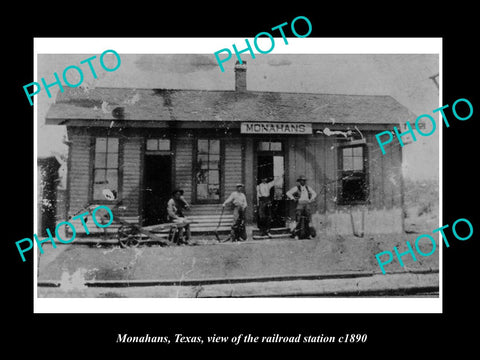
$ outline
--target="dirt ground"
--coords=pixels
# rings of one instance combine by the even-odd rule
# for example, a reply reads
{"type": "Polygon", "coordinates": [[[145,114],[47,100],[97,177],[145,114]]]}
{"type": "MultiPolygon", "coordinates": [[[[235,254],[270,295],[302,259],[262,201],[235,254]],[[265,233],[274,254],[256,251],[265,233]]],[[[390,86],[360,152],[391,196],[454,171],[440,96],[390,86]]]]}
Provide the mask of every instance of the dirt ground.
{"type": "MultiPolygon", "coordinates": [[[[351,236],[319,236],[311,240],[278,239],[266,240],[253,240],[237,243],[217,243],[211,239],[197,239],[197,243],[202,243],[206,245],[165,247],[142,245],[136,248],[123,249],[115,245],[104,246],[100,248],[77,244],[63,245],[56,248],[45,247],[45,253],[40,256],[38,281],[71,281],[75,279],[80,281],[109,280],[178,280],[222,279],[267,276],[294,276],[310,274],[331,274],[349,272],[358,272],[381,273],[375,254],[385,251],[393,251],[393,247],[397,246],[400,253],[407,250],[405,241],[409,240],[412,246],[419,233],[404,234],[373,235],[362,238],[351,236]]],[[[438,269],[438,245],[435,253],[427,257],[418,256],[415,262],[409,254],[403,257],[405,266],[401,267],[396,258],[385,267],[386,272],[430,271],[438,269]]],[[[425,253],[431,252],[431,245],[425,239],[421,243],[420,249],[425,253]]]]}

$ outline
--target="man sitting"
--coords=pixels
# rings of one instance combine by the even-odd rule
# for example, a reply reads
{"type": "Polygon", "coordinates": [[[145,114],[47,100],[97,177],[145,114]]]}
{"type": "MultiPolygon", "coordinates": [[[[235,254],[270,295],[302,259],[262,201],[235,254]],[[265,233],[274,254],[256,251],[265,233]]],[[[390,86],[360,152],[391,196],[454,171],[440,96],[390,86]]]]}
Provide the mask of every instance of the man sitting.
{"type": "Polygon", "coordinates": [[[168,220],[177,224],[178,232],[174,238],[173,241],[178,244],[189,244],[190,236],[190,229],[189,220],[184,216],[183,211],[185,209],[189,209],[189,205],[183,196],[184,191],[180,189],[175,189],[172,193],[172,197],[167,203],[168,220]]]}

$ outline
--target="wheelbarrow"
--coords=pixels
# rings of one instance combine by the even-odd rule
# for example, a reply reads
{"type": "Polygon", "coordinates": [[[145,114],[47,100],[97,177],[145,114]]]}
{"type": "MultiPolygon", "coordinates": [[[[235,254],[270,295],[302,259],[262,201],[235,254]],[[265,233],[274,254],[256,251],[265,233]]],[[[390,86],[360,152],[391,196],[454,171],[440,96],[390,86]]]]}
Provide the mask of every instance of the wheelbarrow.
{"type": "MultiPolygon", "coordinates": [[[[187,219],[183,222],[175,222],[146,226],[144,227],[137,224],[126,221],[123,217],[121,212],[127,209],[125,206],[119,205],[120,202],[109,208],[114,216],[112,222],[120,225],[117,230],[116,237],[120,246],[124,248],[129,247],[136,247],[142,243],[157,243],[163,246],[168,246],[181,243],[184,239],[180,239],[180,235],[183,233],[182,229],[193,222],[187,219]]],[[[97,211],[97,221],[101,224],[106,224],[110,222],[110,216],[106,210],[101,213],[97,211]]],[[[74,217],[79,214],[85,212],[92,216],[92,211],[98,206],[94,204],[88,204],[81,210],[68,218],[74,217]]],[[[107,189],[103,189],[102,193],[107,200],[115,200],[116,197],[114,193],[107,189]]],[[[104,227],[104,239],[107,239],[107,229],[104,227]]],[[[89,221],[88,218],[84,220],[89,221]]]]}
{"type": "Polygon", "coordinates": [[[129,223],[117,216],[116,221],[121,224],[117,232],[117,238],[121,247],[136,247],[141,243],[158,243],[163,246],[178,245],[185,241],[185,232],[181,230],[193,222],[188,220],[184,222],[178,223],[174,222],[155,225],[145,226],[143,227],[136,224],[129,223]]]}

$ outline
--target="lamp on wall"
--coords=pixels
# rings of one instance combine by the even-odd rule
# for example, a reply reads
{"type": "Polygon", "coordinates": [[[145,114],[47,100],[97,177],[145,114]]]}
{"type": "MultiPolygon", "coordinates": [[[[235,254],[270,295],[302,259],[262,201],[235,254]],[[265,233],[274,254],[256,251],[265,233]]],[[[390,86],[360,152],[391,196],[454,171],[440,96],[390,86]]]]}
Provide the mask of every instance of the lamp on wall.
{"type": "Polygon", "coordinates": [[[355,135],[349,138],[349,144],[353,145],[360,144],[366,144],[366,140],[363,135],[361,131],[359,130],[357,126],[355,126],[356,131],[357,131],[360,136],[360,138],[358,138],[358,134],[355,138],[355,135]]]}

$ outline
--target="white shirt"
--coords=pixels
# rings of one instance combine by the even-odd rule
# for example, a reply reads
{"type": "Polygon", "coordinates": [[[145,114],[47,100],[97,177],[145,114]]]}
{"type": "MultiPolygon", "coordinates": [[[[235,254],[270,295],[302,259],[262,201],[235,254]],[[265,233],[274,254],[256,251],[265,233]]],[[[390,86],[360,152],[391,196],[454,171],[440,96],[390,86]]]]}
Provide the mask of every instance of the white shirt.
{"type": "MultiPolygon", "coordinates": [[[[307,188],[308,185],[303,186],[299,184],[300,188],[300,197],[297,201],[306,202],[313,201],[316,197],[317,195],[315,191],[310,187],[307,188]],[[311,199],[308,198],[308,191],[309,189],[311,195],[311,199]]],[[[291,199],[291,200],[295,200],[294,196],[292,195],[297,192],[298,192],[298,187],[296,186],[292,188],[286,193],[287,197],[291,199]]]]}
{"type": "Polygon", "coordinates": [[[257,197],[269,197],[271,188],[274,186],[274,181],[272,181],[268,183],[264,183],[262,182],[258,185],[257,186],[257,197]]]}
{"type": "MultiPolygon", "coordinates": [[[[169,216],[173,219],[178,219],[181,217],[177,215],[178,208],[177,210],[175,199],[171,198],[167,203],[167,211],[169,216]]],[[[185,209],[186,208],[190,207],[189,206],[187,202],[183,196],[181,196],[179,200],[184,202],[185,209]]]]}
{"type": "Polygon", "coordinates": [[[234,206],[239,206],[243,208],[246,208],[247,206],[247,202],[245,194],[242,192],[237,191],[233,191],[230,195],[225,201],[223,205],[225,206],[227,204],[231,202],[233,202],[234,206]]]}

